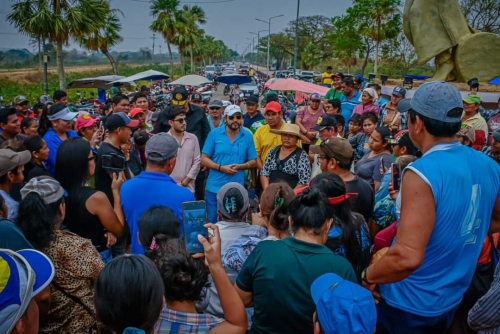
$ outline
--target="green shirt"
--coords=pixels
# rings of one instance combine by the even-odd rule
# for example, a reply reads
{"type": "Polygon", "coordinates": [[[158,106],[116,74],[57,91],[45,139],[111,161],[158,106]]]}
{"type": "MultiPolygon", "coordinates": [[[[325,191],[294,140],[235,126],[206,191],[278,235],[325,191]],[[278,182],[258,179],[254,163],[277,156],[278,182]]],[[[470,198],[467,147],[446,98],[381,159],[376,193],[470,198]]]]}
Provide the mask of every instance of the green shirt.
{"type": "Polygon", "coordinates": [[[339,91],[336,90],[336,88],[331,88],[327,93],[324,98],[325,99],[329,100],[330,99],[338,99],[340,100],[343,93],[341,90],[339,91]]]}
{"type": "Polygon", "coordinates": [[[352,266],[345,258],[335,255],[326,246],[302,241],[291,237],[276,241],[261,241],[250,254],[237,278],[236,283],[241,290],[248,292],[253,292],[254,302],[254,314],[252,318],[253,323],[249,333],[313,333],[313,326],[312,317],[315,310],[315,306],[310,293],[310,288],[315,279],[326,273],[334,273],[345,279],[357,283],[352,266]]]}

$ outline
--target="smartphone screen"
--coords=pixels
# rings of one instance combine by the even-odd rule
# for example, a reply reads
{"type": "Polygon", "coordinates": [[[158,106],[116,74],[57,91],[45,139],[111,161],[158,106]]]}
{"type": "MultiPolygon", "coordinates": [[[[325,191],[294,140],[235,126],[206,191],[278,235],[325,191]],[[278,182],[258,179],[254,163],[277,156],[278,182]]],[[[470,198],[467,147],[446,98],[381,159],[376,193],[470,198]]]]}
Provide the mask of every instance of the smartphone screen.
{"type": "Polygon", "coordinates": [[[392,171],[392,181],[393,189],[398,191],[400,190],[401,178],[401,172],[400,165],[396,163],[394,165],[393,163],[391,167],[392,171]]]}
{"type": "Polygon", "coordinates": [[[124,170],[125,168],[125,157],[114,154],[110,154],[108,155],[103,155],[102,158],[102,167],[106,170],[112,172],[120,172],[124,170]]]}
{"type": "Polygon", "coordinates": [[[200,253],[204,252],[202,244],[198,240],[198,235],[200,234],[207,238],[207,230],[204,226],[206,223],[206,208],[205,201],[198,201],[194,202],[186,202],[182,204],[182,211],[184,230],[184,234],[186,249],[189,253],[200,253]]]}

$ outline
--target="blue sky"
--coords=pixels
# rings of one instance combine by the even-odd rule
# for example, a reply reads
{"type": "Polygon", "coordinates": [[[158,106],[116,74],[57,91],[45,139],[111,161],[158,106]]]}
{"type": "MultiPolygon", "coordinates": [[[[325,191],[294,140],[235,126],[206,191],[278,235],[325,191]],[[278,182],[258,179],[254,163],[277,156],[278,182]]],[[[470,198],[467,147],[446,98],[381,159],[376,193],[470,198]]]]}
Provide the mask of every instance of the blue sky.
{"type": "MultiPolygon", "coordinates": [[[[247,38],[254,37],[248,32],[267,29],[267,24],[255,20],[256,17],[266,21],[269,17],[283,14],[284,17],[273,19],[271,29],[273,33],[284,29],[290,21],[295,19],[297,4],[296,0],[236,0],[228,2],[214,3],[203,3],[216,0],[180,0],[191,5],[196,4],[202,7],[206,12],[207,22],[202,28],[209,34],[224,41],[231,49],[235,49],[237,44],[237,50],[241,53],[248,42],[247,38]]],[[[125,40],[115,47],[115,51],[136,51],[142,47],[151,47],[153,34],[148,28],[153,19],[150,14],[149,3],[135,0],[112,0],[112,7],[121,9],[126,17],[121,18],[123,28],[121,33],[125,40]]],[[[5,18],[10,11],[10,7],[16,0],[0,0],[0,48],[29,48],[29,37],[17,33],[16,29],[7,22],[5,18]]],[[[300,16],[319,15],[334,16],[343,14],[352,2],[349,0],[301,0],[300,16]]],[[[156,36],[161,38],[155,40],[155,54],[161,49],[162,54],[167,52],[166,44],[160,36],[156,36]]],[[[70,43],[69,50],[78,46],[74,43],[70,43]]]]}

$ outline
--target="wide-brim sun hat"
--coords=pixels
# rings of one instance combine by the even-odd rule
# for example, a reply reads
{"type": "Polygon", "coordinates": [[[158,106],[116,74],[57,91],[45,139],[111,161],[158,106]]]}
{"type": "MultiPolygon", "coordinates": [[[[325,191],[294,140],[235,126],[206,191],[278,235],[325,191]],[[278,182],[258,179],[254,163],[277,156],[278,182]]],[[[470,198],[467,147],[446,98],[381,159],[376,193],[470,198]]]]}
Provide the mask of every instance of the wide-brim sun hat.
{"type": "Polygon", "coordinates": [[[293,124],[285,123],[282,128],[281,130],[277,130],[273,129],[270,130],[271,133],[280,134],[286,134],[293,135],[306,142],[311,141],[306,137],[300,133],[300,129],[298,125],[293,124]]]}

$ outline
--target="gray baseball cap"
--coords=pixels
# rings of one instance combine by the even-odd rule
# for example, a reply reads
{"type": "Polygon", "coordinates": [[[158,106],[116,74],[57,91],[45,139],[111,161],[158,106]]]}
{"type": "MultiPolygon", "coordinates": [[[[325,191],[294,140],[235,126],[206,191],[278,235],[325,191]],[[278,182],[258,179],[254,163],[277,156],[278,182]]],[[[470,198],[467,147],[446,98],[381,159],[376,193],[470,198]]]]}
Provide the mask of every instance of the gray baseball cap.
{"type": "Polygon", "coordinates": [[[146,156],[148,160],[157,161],[163,161],[171,158],[177,155],[177,152],[180,146],[176,139],[167,133],[163,132],[154,135],[150,138],[146,144],[146,156]]]}
{"type": "Polygon", "coordinates": [[[58,181],[48,176],[39,176],[31,179],[20,191],[22,200],[29,194],[32,193],[37,193],[47,204],[51,204],[56,202],[60,200],[66,193],[64,189],[61,186],[58,181]]]}
{"type": "Polygon", "coordinates": [[[9,149],[0,149],[0,176],[6,175],[10,171],[19,166],[24,165],[31,160],[31,154],[28,150],[17,153],[9,149]]]}
{"type": "Polygon", "coordinates": [[[396,86],[393,91],[392,94],[398,97],[404,97],[406,94],[406,90],[405,88],[400,86],[396,86]]]}
{"type": "Polygon", "coordinates": [[[209,101],[208,105],[209,109],[211,107],[217,107],[222,108],[223,106],[223,104],[221,100],[215,99],[213,99],[209,101]]]}
{"type": "Polygon", "coordinates": [[[457,113],[457,115],[453,117],[448,115],[449,111],[458,108],[463,110],[463,99],[458,89],[450,84],[443,81],[426,82],[417,89],[411,101],[411,108],[419,114],[428,118],[447,123],[457,123],[461,121],[462,113],[457,113]]]}
{"type": "Polygon", "coordinates": [[[223,216],[230,218],[236,218],[240,217],[248,210],[249,204],[249,199],[247,190],[240,184],[235,182],[231,182],[226,184],[218,191],[217,196],[217,209],[221,212],[223,216]]]}
{"type": "Polygon", "coordinates": [[[410,99],[405,99],[400,101],[397,106],[397,109],[399,112],[404,114],[405,113],[409,110],[411,109],[411,99],[409,98],[410,99]]]}

